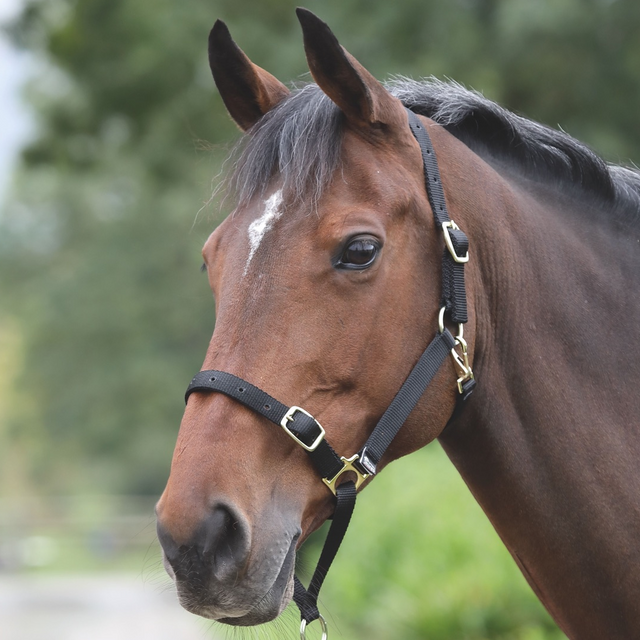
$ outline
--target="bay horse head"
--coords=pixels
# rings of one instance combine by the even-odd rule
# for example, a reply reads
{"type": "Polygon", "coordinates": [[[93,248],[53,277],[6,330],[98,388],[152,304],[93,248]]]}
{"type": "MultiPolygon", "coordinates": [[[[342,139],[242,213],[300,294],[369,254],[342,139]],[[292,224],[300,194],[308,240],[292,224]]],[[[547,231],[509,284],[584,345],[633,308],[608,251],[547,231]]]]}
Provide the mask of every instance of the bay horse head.
{"type": "MultiPolygon", "coordinates": [[[[224,371],[289,405],[304,407],[325,430],[325,438],[340,455],[348,458],[360,450],[439,327],[443,244],[426,191],[421,148],[409,126],[406,107],[341,46],[327,26],[308,11],[298,10],[309,68],[315,82],[292,93],[276,78],[251,62],[231,38],[225,25],[217,21],[210,35],[209,56],[214,78],[228,111],[247,138],[233,176],[238,203],[234,212],[209,236],[202,253],[216,305],[216,325],[203,365],[203,371],[224,371]]],[[[175,580],[182,604],[191,612],[232,625],[254,625],[276,618],[293,596],[295,550],[335,512],[335,494],[321,481],[308,453],[291,431],[275,428],[266,418],[223,393],[191,393],[182,421],[167,486],[157,506],[159,536],[168,572],[175,580]]],[[[447,361],[418,402],[375,470],[433,441],[443,430],[457,405],[456,368],[447,361]]],[[[439,159],[453,180],[462,172],[446,149],[439,159]]],[[[465,336],[472,360],[475,335],[473,301],[465,336]]],[[[434,145],[452,136],[434,127],[434,145]]],[[[355,474],[347,468],[336,484],[354,480],[355,474]]],[[[362,471],[357,480],[371,481],[362,471]]],[[[458,203],[451,201],[453,218],[458,203]]]]}

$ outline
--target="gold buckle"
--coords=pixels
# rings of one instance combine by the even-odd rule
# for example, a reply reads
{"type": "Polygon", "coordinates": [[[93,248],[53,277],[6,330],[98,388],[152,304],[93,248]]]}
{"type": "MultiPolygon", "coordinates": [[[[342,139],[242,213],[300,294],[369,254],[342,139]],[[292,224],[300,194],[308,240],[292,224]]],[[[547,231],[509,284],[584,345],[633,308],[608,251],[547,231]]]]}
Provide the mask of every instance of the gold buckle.
{"type": "Polygon", "coordinates": [[[342,457],[340,458],[343,463],[343,467],[332,479],[322,478],[322,480],[328,487],[335,496],[336,494],[336,482],[344,473],[353,472],[356,474],[356,479],[355,486],[357,491],[364,481],[368,478],[370,474],[363,473],[353,465],[359,458],[359,454],[355,454],[349,458],[342,457]]]}
{"type": "Polygon", "coordinates": [[[457,255],[450,236],[449,229],[456,230],[461,230],[452,219],[451,221],[442,222],[442,231],[443,229],[445,243],[454,261],[461,264],[467,263],[469,260],[469,253],[467,250],[466,256],[461,257],[457,255]]]}
{"type": "Polygon", "coordinates": [[[280,423],[285,432],[298,444],[306,450],[310,452],[315,450],[324,438],[325,434],[325,430],[315,418],[309,413],[300,407],[296,406],[292,406],[285,414],[280,423]],[[320,430],[320,434],[311,445],[307,445],[296,436],[288,427],[288,422],[295,422],[295,418],[293,417],[296,412],[299,412],[311,418],[318,426],[320,430]]]}

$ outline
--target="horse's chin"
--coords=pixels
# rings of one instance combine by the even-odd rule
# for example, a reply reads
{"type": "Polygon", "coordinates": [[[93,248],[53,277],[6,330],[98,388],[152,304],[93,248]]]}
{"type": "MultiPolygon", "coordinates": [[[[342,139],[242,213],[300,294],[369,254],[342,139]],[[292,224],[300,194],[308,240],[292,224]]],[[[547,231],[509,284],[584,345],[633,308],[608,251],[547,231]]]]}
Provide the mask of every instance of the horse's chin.
{"type": "MultiPolygon", "coordinates": [[[[296,536],[284,558],[278,574],[272,583],[258,600],[251,602],[252,596],[243,592],[241,583],[236,584],[233,590],[220,589],[213,585],[208,588],[195,590],[177,579],[169,563],[164,563],[170,576],[175,580],[180,604],[189,612],[230,626],[252,626],[262,624],[273,620],[279,616],[292,599],[294,587],[295,549],[296,536]]],[[[252,589],[251,594],[256,592],[252,589]]]]}
{"type": "Polygon", "coordinates": [[[284,590],[272,587],[258,604],[258,605],[246,614],[238,617],[233,617],[217,618],[218,622],[234,626],[252,626],[262,624],[276,619],[286,607],[292,599],[294,587],[293,575],[292,573],[285,585],[284,590]]]}
{"type": "Polygon", "coordinates": [[[273,620],[279,616],[291,600],[293,595],[293,576],[288,581],[284,590],[278,588],[274,585],[257,604],[246,613],[241,613],[236,609],[227,609],[205,604],[198,604],[192,601],[189,595],[179,597],[183,607],[188,611],[199,616],[232,626],[252,626],[262,624],[273,620]]]}

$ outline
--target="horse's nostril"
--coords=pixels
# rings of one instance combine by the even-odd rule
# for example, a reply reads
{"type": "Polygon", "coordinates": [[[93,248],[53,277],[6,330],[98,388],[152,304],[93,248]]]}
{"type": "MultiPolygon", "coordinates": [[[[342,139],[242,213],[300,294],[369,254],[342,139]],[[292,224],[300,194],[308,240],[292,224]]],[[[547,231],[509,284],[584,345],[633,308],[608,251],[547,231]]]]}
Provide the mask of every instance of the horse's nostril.
{"type": "Polygon", "coordinates": [[[218,505],[204,523],[204,540],[203,549],[205,556],[212,560],[214,573],[220,581],[229,575],[237,576],[244,566],[249,550],[249,541],[248,528],[241,517],[231,508],[225,505],[218,505]]]}
{"type": "Polygon", "coordinates": [[[203,524],[202,533],[203,550],[205,554],[215,553],[220,546],[230,547],[235,550],[242,545],[243,532],[241,531],[240,520],[235,514],[233,510],[223,505],[219,505],[214,508],[203,524]]]}
{"type": "Polygon", "coordinates": [[[177,544],[171,534],[158,518],[157,525],[157,535],[167,561],[172,565],[178,557],[180,553],[180,545],[177,544]]]}
{"type": "Polygon", "coordinates": [[[231,507],[219,503],[196,529],[190,540],[177,544],[169,531],[159,520],[157,527],[159,540],[164,550],[166,558],[174,570],[178,578],[192,576],[198,573],[205,581],[212,573],[217,580],[235,579],[242,570],[248,557],[250,540],[248,527],[242,517],[231,507]]]}

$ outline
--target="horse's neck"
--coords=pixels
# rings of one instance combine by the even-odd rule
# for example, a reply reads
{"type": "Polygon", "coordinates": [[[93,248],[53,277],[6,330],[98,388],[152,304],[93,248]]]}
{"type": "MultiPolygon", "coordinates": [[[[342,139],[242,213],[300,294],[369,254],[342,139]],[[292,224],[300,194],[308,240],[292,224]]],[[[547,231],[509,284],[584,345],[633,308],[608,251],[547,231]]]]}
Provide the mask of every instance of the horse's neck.
{"type": "Polygon", "coordinates": [[[487,218],[471,237],[480,268],[470,277],[475,312],[477,392],[440,439],[446,450],[548,609],[569,635],[578,638],[630,638],[640,629],[640,545],[635,543],[640,526],[640,430],[638,426],[640,370],[634,338],[640,325],[640,306],[634,286],[640,276],[640,246],[636,240],[585,218],[555,210],[549,200],[539,201],[512,185],[505,184],[501,200],[483,211],[487,218]]]}

